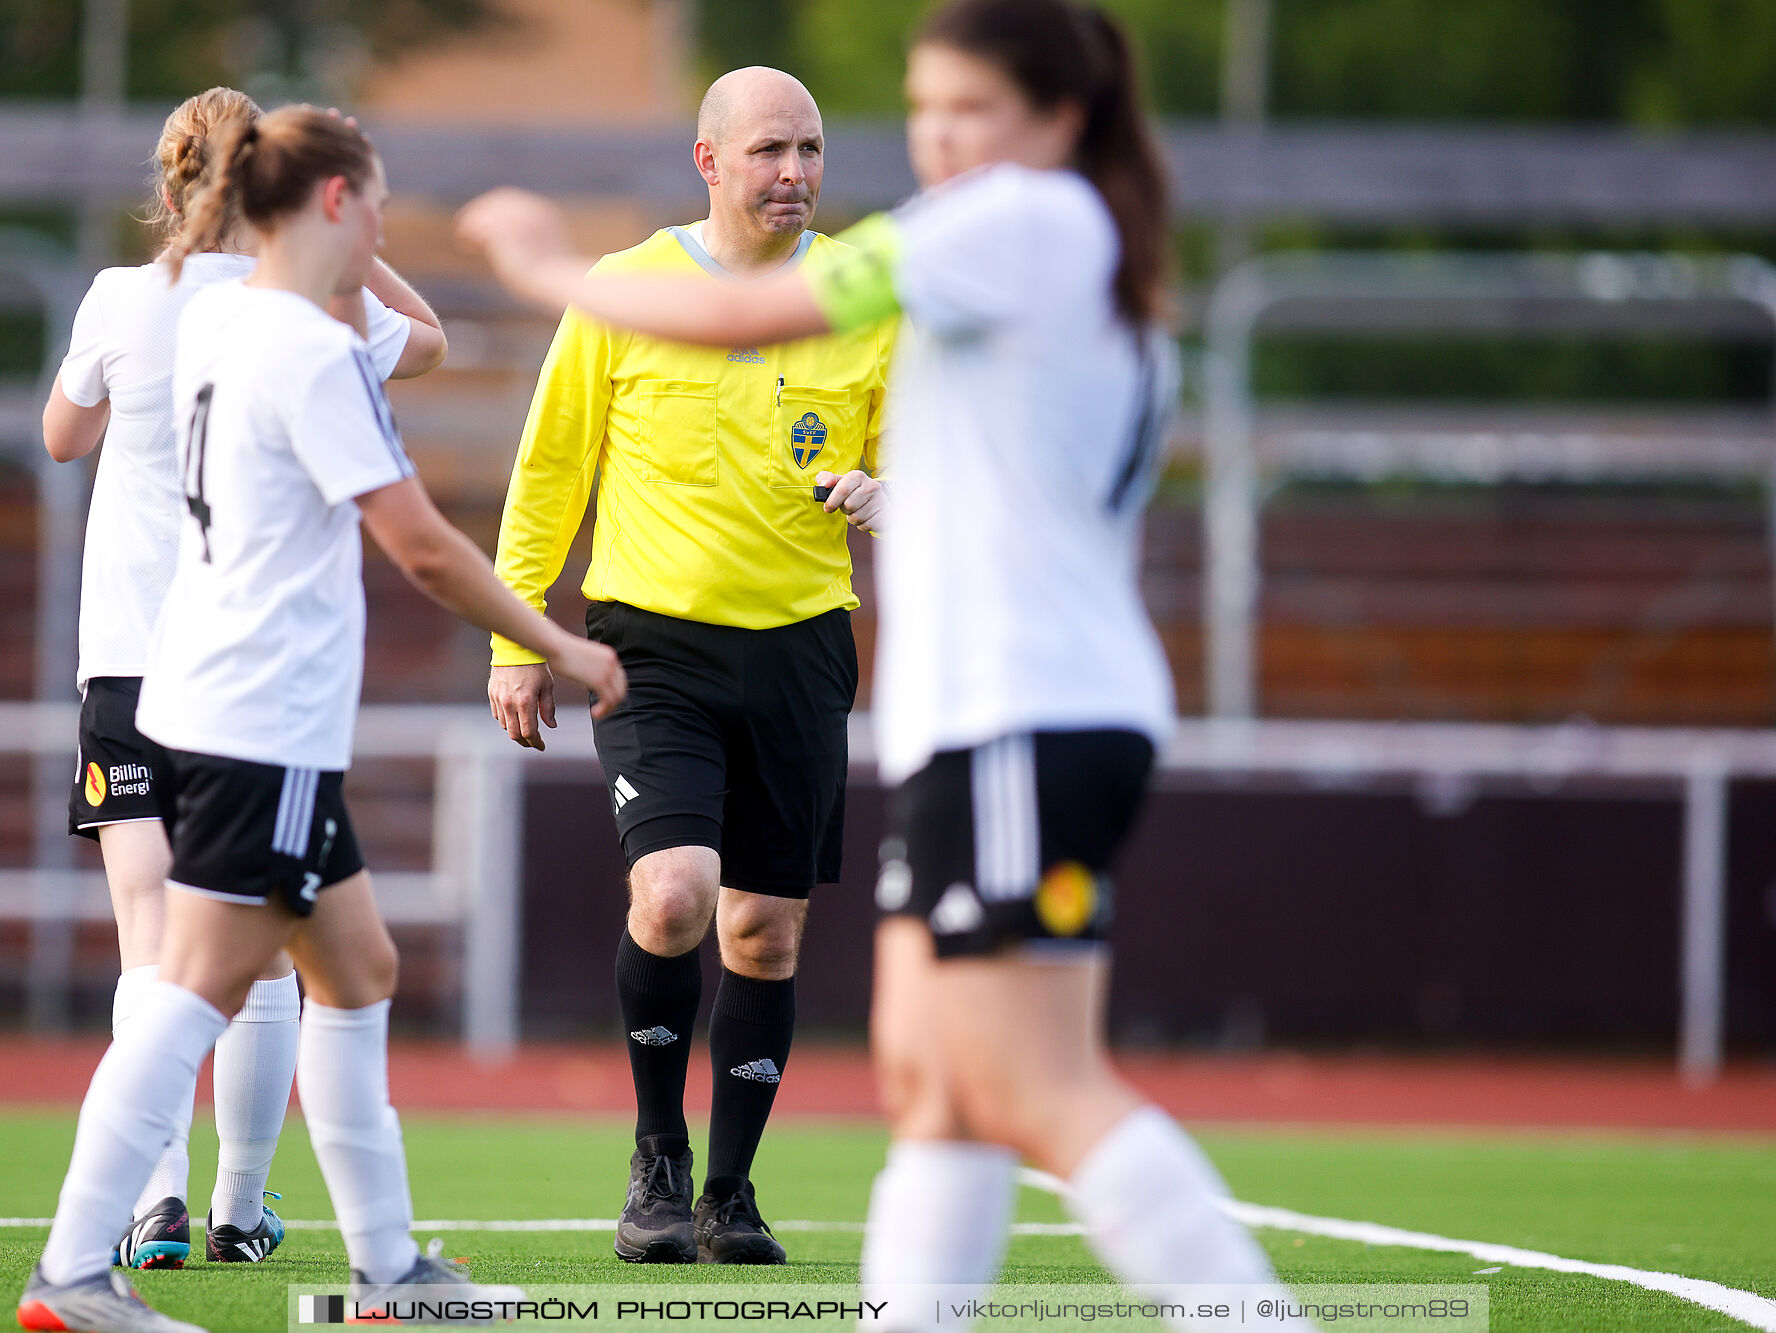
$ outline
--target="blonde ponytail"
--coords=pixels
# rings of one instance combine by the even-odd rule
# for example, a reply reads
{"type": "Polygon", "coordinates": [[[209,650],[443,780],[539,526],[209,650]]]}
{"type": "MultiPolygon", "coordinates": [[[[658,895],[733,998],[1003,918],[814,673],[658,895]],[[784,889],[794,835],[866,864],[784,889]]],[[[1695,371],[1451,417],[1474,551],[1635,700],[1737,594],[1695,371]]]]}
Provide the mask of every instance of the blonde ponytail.
{"type": "Polygon", "coordinates": [[[246,94],[230,88],[214,87],[185,100],[166,118],[153,159],[155,173],[146,221],[164,239],[170,239],[181,227],[189,204],[204,180],[208,165],[215,159],[215,141],[232,124],[257,120],[262,113],[258,105],[246,94]]]}
{"type": "Polygon", "coordinates": [[[190,254],[214,251],[241,216],[236,179],[241,163],[255,151],[259,136],[256,120],[233,122],[209,143],[214,166],[203,176],[199,190],[189,200],[180,225],[163,255],[175,283],[181,274],[184,261],[190,254]]]}

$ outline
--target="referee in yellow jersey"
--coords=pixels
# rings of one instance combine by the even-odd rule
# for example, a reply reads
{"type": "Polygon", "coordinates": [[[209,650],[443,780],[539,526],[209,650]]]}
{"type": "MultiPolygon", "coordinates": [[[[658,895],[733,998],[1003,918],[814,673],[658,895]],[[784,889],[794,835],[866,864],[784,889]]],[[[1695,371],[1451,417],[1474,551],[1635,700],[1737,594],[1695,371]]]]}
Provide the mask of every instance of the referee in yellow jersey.
{"type": "MultiPolygon", "coordinates": [[[[847,527],[879,528],[886,499],[875,473],[891,325],[767,348],[706,349],[660,341],[594,324],[570,310],[561,323],[540,377],[512,475],[495,562],[503,579],[538,608],[561,570],[596,483],[597,511],[586,593],[588,634],[619,652],[630,680],[627,701],[594,727],[630,874],[627,929],[617,952],[616,977],[637,1099],[636,1149],[614,1248],[627,1261],[781,1263],[786,1255],[759,1215],[749,1170],[791,1048],[795,968],[811,889],[839,877],[848,717],[857,685],[847,527]],[[698,948],[714,919],[723,968],[708,1028],[714,1087],[704,1192],[692,1203],[692,1157],[682,1105],[690,1036],[702,996],[698,948]]],[[[782,71],[751,67],[727,74],[709,88],[699,112],[694,160],[710,191],[707,220],[665,230],[598,263],[599,272],[664,272],[742,283],[839,244],[810,230],[822,179],[824,142],[819,111],[804,86],[782,71]]],[[[496,638],[488,692],[494,715],[515,741],[540,749],[555,716],[550,673],[532,653],[496,638]]]]}

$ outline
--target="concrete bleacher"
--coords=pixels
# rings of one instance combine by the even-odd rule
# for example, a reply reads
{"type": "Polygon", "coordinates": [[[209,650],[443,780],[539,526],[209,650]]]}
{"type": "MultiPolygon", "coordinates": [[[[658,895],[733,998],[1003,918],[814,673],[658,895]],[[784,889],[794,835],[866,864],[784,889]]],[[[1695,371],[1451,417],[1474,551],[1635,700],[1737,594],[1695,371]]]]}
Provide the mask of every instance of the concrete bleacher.
{"type": "MultiPolygon", "coordinates": [[[[1394,501],[1348,490],[1298,493],[1272,503],[1264,517],[1268,566],[1263,595],[1263,699],[1266,715],[1335,718],[1399,717],[1534,722],[1581,714],[1602,722],[1768,726],[1776,717],[1770,567],[1759,499],[1735,493],[1621,497],[1511,489],[1394,501]]],[[[376,702],[460,702],[480,698],[486,675],[486,640],[425,600],[372,548],[365,563],[370,619],[365,699],[376,702]]],[[[1149,600],[1170,649],[1182,710],[1200,708],[1200,522],[1191,504],[1162,500],[1149,517],[1146,583],[1149,600]]],[[[0,698],[30,697],[36,528],[30,478],[12,474],[0,482],[0,698]]],[[[505,476],[509,458],[491,438],[481,456],[458,461],[457,481],[436,487],[448,515],[489,550],[497,535],[500,493],[466,481],[471,470],[505,476]]],[[[584,609],[577,590],[590,537],[582,532],[571,566],[551,597],[558,618],[573,625],[584,609]]],[[[863,606],[856,615],[867,683],[873,614],[869,543],[854,543],[863,606]]],[[[423,475],[431,477],[437,460],[418,437],[413,447],[423,475]]]]}

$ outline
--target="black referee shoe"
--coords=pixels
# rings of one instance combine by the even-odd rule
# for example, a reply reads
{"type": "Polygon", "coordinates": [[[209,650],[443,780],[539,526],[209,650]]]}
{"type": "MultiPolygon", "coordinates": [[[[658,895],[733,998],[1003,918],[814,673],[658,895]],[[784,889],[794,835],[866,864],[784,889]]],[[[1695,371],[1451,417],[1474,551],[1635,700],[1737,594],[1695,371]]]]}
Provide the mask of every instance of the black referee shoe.
{"type": "Polygon", "coordinates": [[[786,1253],[759,1214],[752,1184],[748,1180],[736,1191],[724,1197],[705,1193],[696,1202],[693,1223],[698,1256],[702,1262],[730,1264],[786,1264],[786,1253]]]}
{"type": "Polygon", "coordinates": [[[614,1248],[619,1258],[632,1263],[696,1263],[698,1251],[692,1228],[692,1153],[688,1146],[674,1156],[656,1152],[657,1141],[651,1136],[643,1139],[632,1157],[628,1192],[616,1232],[614,1248]]]}

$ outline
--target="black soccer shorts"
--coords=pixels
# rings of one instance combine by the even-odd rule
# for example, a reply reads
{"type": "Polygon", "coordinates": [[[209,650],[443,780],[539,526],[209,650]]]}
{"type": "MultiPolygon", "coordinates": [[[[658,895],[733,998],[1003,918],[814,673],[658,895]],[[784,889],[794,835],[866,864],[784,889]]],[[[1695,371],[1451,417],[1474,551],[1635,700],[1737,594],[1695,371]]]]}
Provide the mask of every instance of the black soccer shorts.
{"type": "Polygon", "coordinates": [[[916,917],[930,926],[938,958],[982,956],[1013,947],[1034,951],[1072,951],[1100,947],[1110,930],[1114,903],[1109,873],[1135,822],[1153,763],[1153,746],[1145,736],[1122,730],[1016,733],[970,749],[941,752],[893,792],[877,890],[878,905],[885,914],[916,917]]]}
{"type": "Polygon", "coordinates": [[[141,677],[98,677],[89,679],[80,711],[77,768],[69,798],[69,834],[97,839],[99,827],[109,824],[171,819],[172,800],[167,786],[167,752],[157,743],[139,733],[134,720],[141,683],[141,677]]]}
{"type": "Polygon", "coordinates": [[[312,914],[318,893],[365,868],[343,798],[343,772],[279,766],[168,749],[175,809],[170,825],[173,863],[167,879],[170,887],[225,901],[250,904],[276,901],[299,917],[312,914]]]}
{"type": "Polygon", "coordinates": [[[788,626],[758,630],[693,622],[614,602],[592,602],[587,611],[587,634],[617,651],[628,678],[628,696],[613,713],[594,722],[595,738],[627,862],[673,846],[707,846],[720,853],[724,886],[774,896],[806,899],[814,885],[839,878],[848,757],[847,722],[859,679],[849,613],[841,608],[788,626]]]}

